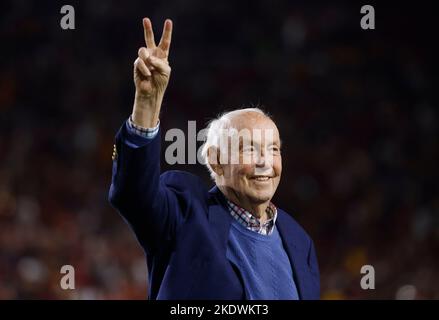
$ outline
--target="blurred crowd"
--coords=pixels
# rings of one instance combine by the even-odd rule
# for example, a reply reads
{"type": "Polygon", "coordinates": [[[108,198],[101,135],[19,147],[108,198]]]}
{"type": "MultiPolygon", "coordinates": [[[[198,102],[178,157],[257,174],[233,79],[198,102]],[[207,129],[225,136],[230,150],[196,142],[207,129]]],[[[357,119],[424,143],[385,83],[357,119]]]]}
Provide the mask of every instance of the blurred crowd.
{"type": "MultiPolygon", "coordinates": [[[[141,18],[148,15],[152,20],[158,42],[165,18],[174,19],[174,29],[170,59],[172,73],[161,115],[162,130],[175,128],[187,129],[187,120],[196,120],[198,130],[219,112],[245,106],[260,106],[271,114],[278,125],[283,143],[283,175],[274,203],[294,215],[315,241],[321,272],[322,299],[439,299],[439,281],[435,274],[439,269],[439,188],[438,101],[433,89],[436,76],[433,71],[433,9],[424,6],[390,8],[376,7],[376,30],[361,30],[360,5],[310,4],[305,1],[270,1],[208,2],[199,0],[157,1],[132,1],[123,5],[114,1],[71,2],[75,9],[76,30],[62,30],[59,25],[61,4],[18,1],[0,4],[0,34],[2,45],[0,71],[0,299],[143,299],[147,297],[147,274],[145,257],[132,232],[106,199],[111,177],[111,158],[115,133],[130,114],[133,100],[132,64],[140,46],[144,46],[141,18]],[[63,290],[60,286],[62,265],[72,265],[75,270],[75,290],[63,290]],[[375,290],[363,290],[360,286],[362,265],[372,265],[375,271],[375,290]]],[[[211,185],[207,171],[200,165],[170,166],[163,163],[163,169],[188,170],[201,176],[211,185]]]]}

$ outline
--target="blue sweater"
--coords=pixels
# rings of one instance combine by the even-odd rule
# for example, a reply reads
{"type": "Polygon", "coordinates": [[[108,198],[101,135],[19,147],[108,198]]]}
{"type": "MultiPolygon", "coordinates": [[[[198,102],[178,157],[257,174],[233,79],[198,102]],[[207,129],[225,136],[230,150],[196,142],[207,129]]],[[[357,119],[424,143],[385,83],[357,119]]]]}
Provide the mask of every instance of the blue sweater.
{"type": "Polygon", "coordinates": [[[229,238],[226,255],[229,260],[236,265],[243,279],[245,290],[247,300],[275,300],[279,299],[284,300],[298,300],[299,298],[297,289],[294,281],[292,268],[287,254],[284,249],[282,240],[275,225],[272,235],[263,235],[247,229],[236,221],[233,221],[230,229],[229,238]]]}

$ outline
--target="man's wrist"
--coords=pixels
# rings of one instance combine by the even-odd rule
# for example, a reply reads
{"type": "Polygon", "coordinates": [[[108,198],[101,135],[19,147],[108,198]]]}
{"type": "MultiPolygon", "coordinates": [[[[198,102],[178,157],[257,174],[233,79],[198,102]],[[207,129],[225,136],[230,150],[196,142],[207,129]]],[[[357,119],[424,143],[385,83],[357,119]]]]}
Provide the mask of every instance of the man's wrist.
{"type": "Polygon", "coordinates": [[[136,92],[131,121],[138,126],[145,128],[152,128],[156,126],[158,122],[159,114],[161,108],[162,98],[158,97],[146,97],[141,95],[136,92]]]}

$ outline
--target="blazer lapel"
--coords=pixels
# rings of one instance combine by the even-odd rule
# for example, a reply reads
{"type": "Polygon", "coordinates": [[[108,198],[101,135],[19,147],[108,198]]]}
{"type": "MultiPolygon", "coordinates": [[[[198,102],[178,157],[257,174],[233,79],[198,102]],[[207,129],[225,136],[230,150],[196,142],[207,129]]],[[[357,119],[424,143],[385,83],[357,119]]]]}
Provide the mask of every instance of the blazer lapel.
{"type": "Polygon", "coordinates": [[[229,232],[231,224],[233,218],[232,217],[227,210],[227,206],[226,199],[217,186],[214,186],[209,192],[210,197],[209,202],[208,220],[212,227],[212,232],[216,233],[217,237],[225,255],[227,244],[229,232]]]}
{"type": "Polygon", "coordinates": [[[306,254],[303,250],[295,244],[300,242],[296,240],[296,236],[297,232],[295,232],[293,224],[289,220],[286,213],[278,209],[278,217],[276,221],[276,225],[279,231],[281,237],[283,241],[284,246],[289,257],[293,270],[294,275],[294,279],[297,287],[300,299],[306,299],[308,295],[306,291],[305,281],[308,276],[306,254]]]}

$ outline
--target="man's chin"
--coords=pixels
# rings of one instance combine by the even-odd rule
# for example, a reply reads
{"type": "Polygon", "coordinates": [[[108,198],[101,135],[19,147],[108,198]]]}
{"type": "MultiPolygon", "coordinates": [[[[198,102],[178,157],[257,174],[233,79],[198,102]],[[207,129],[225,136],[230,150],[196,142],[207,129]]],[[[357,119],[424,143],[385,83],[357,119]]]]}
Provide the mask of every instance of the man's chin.
{"type": "Polygon", "coordinates": [[[271,192],[266,192],[260,191],[258,192],[252,192],[252,195],[251,193],[250,197],[254,203],[256,203],[261,204],[271,200],[273,195],[272,194],[271,192]]]}

